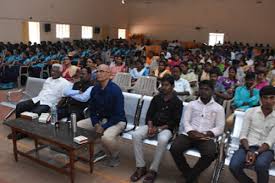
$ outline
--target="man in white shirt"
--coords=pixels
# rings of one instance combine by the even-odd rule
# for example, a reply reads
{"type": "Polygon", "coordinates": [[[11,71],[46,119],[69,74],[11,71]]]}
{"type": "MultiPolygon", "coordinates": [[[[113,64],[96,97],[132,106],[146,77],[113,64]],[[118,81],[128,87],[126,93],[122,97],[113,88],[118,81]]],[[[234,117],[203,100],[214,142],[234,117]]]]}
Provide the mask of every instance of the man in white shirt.
{"type": "Polygon", "coordinates": [[[191,93],[191,88],[189,82],[186,80],[181,78],[181,72],[182,74],[180,66],[174,66],[172,72],[172,74],[175,80],[175,85],[174,89],[177,93],[177,95],[182,96],[186,95],[189,96],[192,92],[191,93]]]}
{"type": "Polygon", "coordinates": [[[204,80],[199,83],[199,93],[200,97],[198,100],[190,102],[186,107],[180,123],[179,135],[174,141],[170,149],[171,154],[178,168],[182,173],[186,180],[186,183],[194,183],[202,171],[203,171],[210,166],[213,160],[215,160],[217,148],[213,138],[215,138],[223,133],[224,129],[225,121],[225,115],[223,107],[214,101],[213,96],[214,91],[214,87],[212,82],[208,80],[204,80]],[[190,167],[185,158],[183,154],[186,151],[191,148],[196,148],[201,153],[201,157],[192,169],[190,167]]]}
{"type": "Polygon", "coordinates": [[[62,97],[63,91],[66,88],[71,85],[71,83],[65,79],[61,77],[62,67],[60,64],[53,64],[51,72],[51,77],[47,79],[43,85],[43,87],[38,96],[26,101],[21,102],[16,105],[16,118],[20,117],[20,114],[25,111],[29,111],[35,113],[39,115],[44,112],[48,112],[50,108],[54,105],[58,105],[57,104],[62,97]]]}
{"type": "Polygon", "coordinates": [[[262,88],[260,92],[261,102],[261,106],[252,108],[246,111],[244,118],[243,125],[240,136],[240,148],[234,154],[232,158],[229,166],[230,170],[236,179],[241,183],[253,183],[254,181],[244,173],[243,169],[254,165],[257,176],[257,183],[269,183],[269,175],[268,171],[273,160],[274,156],[274,151],[272,148],[275,142],[275,113],[274,109],[275,103],[275,88],[272,86],[267,86],[262,88]]]}

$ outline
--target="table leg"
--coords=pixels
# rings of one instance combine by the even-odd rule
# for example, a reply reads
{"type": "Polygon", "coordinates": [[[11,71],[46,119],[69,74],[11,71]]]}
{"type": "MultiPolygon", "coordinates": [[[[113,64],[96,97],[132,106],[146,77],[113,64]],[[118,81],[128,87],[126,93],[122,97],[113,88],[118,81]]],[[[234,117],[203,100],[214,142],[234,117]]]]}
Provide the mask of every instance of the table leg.
{"type": "Polygon", "coordinates": [[[18,161],[17,146],[16,131],[17,130],[12,129],[12,133],[13,147],[14,156],[16,163],[18,161]]]}
{"type": "Polygon", "coordinates": [[[38,152],[38,149],[37,151],[38,147],[38,142],[37,138],[34,138],[35,148],[36,152],[38,152]]]}
{"type": "Polygon", "coordinates": [[[71,183],[74,183],[74,165],[75,159],[74,150],[70,150],[69,152],[70,164],[70,175],[71,183]]]}
{"type": "Polygon", "coordinates": [[[90,173],[93,173],[93,169],[94,163],[93,162],[94,148],[94,144],[93,143],[89,143],[89,159],[90,169],[90,173]]]}

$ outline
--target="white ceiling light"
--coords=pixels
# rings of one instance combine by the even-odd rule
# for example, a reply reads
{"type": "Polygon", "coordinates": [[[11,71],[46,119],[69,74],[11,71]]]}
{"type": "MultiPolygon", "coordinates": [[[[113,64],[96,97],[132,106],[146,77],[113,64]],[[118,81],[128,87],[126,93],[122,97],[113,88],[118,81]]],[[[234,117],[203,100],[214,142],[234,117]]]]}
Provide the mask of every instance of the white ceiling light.
{"type": "Polygon", "coordinates": [[[122,0],[121,3],[124,4],[126,3],[126,0],[122,0]]]}

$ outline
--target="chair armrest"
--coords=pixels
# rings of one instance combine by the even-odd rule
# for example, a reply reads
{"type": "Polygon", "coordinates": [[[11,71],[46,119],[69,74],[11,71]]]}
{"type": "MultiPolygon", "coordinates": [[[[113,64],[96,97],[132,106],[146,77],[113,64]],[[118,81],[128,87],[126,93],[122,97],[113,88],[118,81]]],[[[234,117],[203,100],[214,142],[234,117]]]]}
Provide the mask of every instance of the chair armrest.
{"type": "Polygon", "coordinates": [[[13,91],[9,91],[6,96],[7,101],[12,102],[11,97],[12,94],[16,93],[20,93],[24,91],[24,89],[20,89],[20,90],[13,91]]]}

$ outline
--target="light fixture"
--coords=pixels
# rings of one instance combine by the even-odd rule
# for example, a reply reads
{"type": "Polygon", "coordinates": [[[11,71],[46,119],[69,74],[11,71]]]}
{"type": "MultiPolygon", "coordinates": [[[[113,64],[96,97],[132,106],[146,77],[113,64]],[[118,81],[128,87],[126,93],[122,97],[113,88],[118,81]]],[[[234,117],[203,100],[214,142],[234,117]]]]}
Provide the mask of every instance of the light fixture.
{"type": "Polygon", "coordinates": [[[126,3],[126,0],[122,0],[121,3],[124,4],[126,3]]]}

